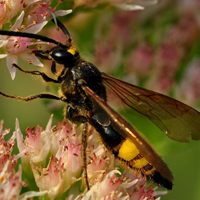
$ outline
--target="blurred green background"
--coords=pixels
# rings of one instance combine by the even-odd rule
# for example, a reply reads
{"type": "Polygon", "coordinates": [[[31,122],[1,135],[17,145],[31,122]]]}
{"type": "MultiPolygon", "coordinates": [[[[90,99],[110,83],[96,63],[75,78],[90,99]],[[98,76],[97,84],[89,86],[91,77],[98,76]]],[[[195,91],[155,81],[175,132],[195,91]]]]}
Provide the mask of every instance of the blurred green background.
{"type": "MultiPolygon", "coordinates": [[[[196,13],[195,6],[183,6],[180,1],[163,1],[161,4],[149,7],[143,11],[129,12],[107,6],[100,5],[94,8],[90,8],[90,5],[80,5],[76,7],[71,15],[61,18],[66,24],[76,44],[84,58],[94,63],[100,70],[146,88],[153,89],[176,97],[179,89],[184,91],[185,88],[180,87],[182,82],[184,83],[190,63],[195,59],[199,59],[200,55],[199,38],[199,21],[197,24],[196,34],[192,35],[189,39],[186,37],[180,45],[180,41],[172,43],[172,47],[181,49],[180,52],[184,51],[183,56],[178,57],[174,62],[177,66],[172,65],[171,69],[161,64],[161,67],[166,67],[165,78],[170,74],[166,87],[162,91],[162,87],[158,87],[162,80],[158,71],[159,64],[166,61],[157,59],[161,53],[161,49],[166,43],[169,44],[170,37],[175,37],[169,32],[181,25],[180,22],[186,16],[196,17],[196,13]],[[142,74],[136,69],[131,69],[131,56],[138,48],[142,43],[147,43],[151,48],[153,60],[149,68],[144,69],[144,74],[142,74]]],[[[166,195],[162,196],[162,200],[170,200],[174,199],[179,200],[200,199],[200,142],[192,141],[188,144],[180,143],[172,141],[165,136],[158,128],[147,119],[132,115],[130,113],[118,108],[118,111],[122,114],[147,137],[155,148],[166,162],[174,175],[174,185],[173,190],[166,195]]],[[[36,100],[27,103],[4,98],[0,96],[0,119],[4,120],[4,128],[10,128],[14,132],[15,122],[15,118],[19,119],[21,130],[25,133],[25,128],[39,125],[45,127],[52,112],[55,114],[53,125],[56,125],[63,118],[62,111],[65,105],[42,100],[36,100]]],[[[24,74],[18,71],[15,80],[11,80],[10,74],[7,69],[5,59],[0,61],[1,72],[0,77],[1,82],[0,87],[0,91],[13,95],[26,96],[43,92],[50,91],[56,95],[58,87],[53,85],[46,84],[39,78],[24,74]]],[[[20,60],[19,65],[25,69],[34,70],[42,70],[50,75],[49,69],[36,67],[20,60]]],[[[198,96],[195,100],[191,102],[179,97],[179,99],[197,108],[198,110],[198,96]]],[[[190,26],[186,26],[180,37],[183,35],[190,26]]],[[[199,88],[196,82],[197,91],[199,88]]],[[[145,63],[145,53],[143,62],[145,63]]],[[[117,103],[113,106],[117,108],[117,103]]],[[[191,92],[193,87],[191,83],[191,92]]],[[[43,34],[46,34],[44,29],[43,34]]],[[[194,95],[189,93],[188,95],[194,95]]]]}

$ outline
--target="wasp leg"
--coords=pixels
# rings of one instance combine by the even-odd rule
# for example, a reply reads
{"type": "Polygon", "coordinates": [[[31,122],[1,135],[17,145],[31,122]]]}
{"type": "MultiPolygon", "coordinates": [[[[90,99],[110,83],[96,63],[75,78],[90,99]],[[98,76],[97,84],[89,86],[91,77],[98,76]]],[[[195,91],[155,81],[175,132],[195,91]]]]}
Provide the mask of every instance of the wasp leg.
{"type": "Polygon", "coordinates": [[[18,65],[14,64],[13,63],[13,67],[17,68],[19,70],[24,73],[28,73],[34,75],[38,75],[42,77],[45,82],[49,82],[60,83],[63,81],[59,78],[58,80],[53,79],[49,77],[44,73],[39,71],[31,71],[25,70],[19,67],[18,65]]]}
{"type": "Polygon", "coordinates": [[[58,73],[57,72],[56,68],[56,64],[53,60],[51,67],[51,72],[54,74],[58,73]]]}
{"type": "Polygon", "coordinates": [[[6,94],[2,92],[0,92],[0,96],[1,95],[5,97],[17,100],[25,101],[29,101],[39,98],[49,99],[60,100],[66,102],[66,101],[67,100],[62,97],[58,97],[54,95],[46,93],[42,93],[37,95],[33,95],[25,97],[15,96],[6,94]]]}
{"type": "MultiPolygon", "coordinates": [[[[51,67],[51,71],[55,76],[57,72],[56,68],[56,64],[55,61],[53,61],[51,67]]],[[[61,74],[57,77],[57,83],[61,83],[63,81],[63,77],[65,70],[62,70],[61,74]]]]}
{"type": "Polygon", "coordinates": [[[82,123],[83,124],[82,137],[82,145],[83,147],[82,152],[83,164],[84,170],[84,174],[86,185],[88,190],[90,189],[89,184],[87,170],[87,156],[86,152],[87,144],[87,134],[88,126],[87,119],[83,116],[78,115],[78,110],[75,109],[70,106],[67,106],[66,111],[66,118],[70,120],[73,123],[78,124],[82,123]]]}
{"type": "Polygon", "coordinates": [[[87,136],[88,124],[86,121],[84,124],[83,122],[83,127],[82,138],[83,152],[82,150],[83,157],[83,161],[84,173],[86,184],[88,190],[90,189],[89,184],[87,170],[87,159],[86,155],[87,141],[87,136]]]}

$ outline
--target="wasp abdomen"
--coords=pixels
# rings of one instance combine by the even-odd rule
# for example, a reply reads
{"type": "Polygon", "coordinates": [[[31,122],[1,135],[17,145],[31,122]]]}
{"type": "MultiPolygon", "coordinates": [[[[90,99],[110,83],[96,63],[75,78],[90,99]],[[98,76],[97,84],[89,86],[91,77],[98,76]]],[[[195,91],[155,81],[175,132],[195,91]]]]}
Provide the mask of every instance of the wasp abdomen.
{"type": "Polygon", "coordinates": [[[121,142],[122,143],[114,148],[113,147],[113,152],[118,159],[119,159],[132,169],[137,171],[141,173],[142,175],[147,177],[147,179],[149,179],[153,181],[159,185],[164,187],[170,190],[172,189],[172,182],[163,177],[156,169],[140,152],[133,142],[128,138],[125,139],[125,140],[121,142]]]}
{"type": "Polygon", "coordinates": [[[127,138],[120,134],[120,132],[115,129],[111,123],[104,125],[103,124],[99,122],[98,117],[97,118],[95,114],[92,118],[91,116],[90,122],[92,125],[98,131],[101,136],[102,140],[104,144],[108,149],[112,151],[116,158],[120,160],[132,169],[139,172],[143,177],[144,175],[148,179],[152,180],[159,185],[171,190],[172,188],[172,183],[161,175],[151,164],[140,152],[136,146],[132,141],[131,139],[127,138]]]}

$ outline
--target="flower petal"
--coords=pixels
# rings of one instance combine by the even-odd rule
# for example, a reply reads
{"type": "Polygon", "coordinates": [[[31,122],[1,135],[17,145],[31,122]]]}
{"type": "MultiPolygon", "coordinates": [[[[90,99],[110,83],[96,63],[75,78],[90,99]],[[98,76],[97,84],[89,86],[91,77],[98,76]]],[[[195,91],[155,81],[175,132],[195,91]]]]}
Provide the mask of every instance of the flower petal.
{"type": "Polygon", "coordinates": [[[2,47],[7,45],[8,42],[9,41],[4,38],[6,37],[2,38],[1,36],[0,40],[1,38],[0,43],[0,48],[2,48],[2,47]],[[5,39],[5,40],[4,41],[4,39],[5,39]]]}
{"type": "Polygon", "coordinates": [[[123,10],[127,10],[131,11],[138,10],[144,10],[144,7],[139,5],[125,4],[119,4],[115,5],[115,6],[123,10]]]}
{"type": "Polygon", "coordinates": [[[7,57],[7,54],[0,54],[0,59],[7,57]]]}
{"type": "Polygon", "coordinates": [[[63,16],[68,14],[72,12],[72,9],[68,9],[70,10],[60,10],[56,11],[53,13],[56,17],[59,16],[63,16]]]}
{"type": "Polygon", "coordinates": [[[14,63],[17,64],[18,60],[18,57],[15,55],[7,54],[6,63],[7,61],[7,67],[11,75],[11,78],[14,80],[16,72],[16,68],[12,67],[13,62],[14,63]]]}
{"type": "Polygon", "coordinates": [[[17,141],[17,145],[19,150],[19,152],[21,152],[25,150],[26,150],[26,148],[23,141],[23,134],[21,132],[18,119],[16,119],[15,128],[15,133],[17,141]]]}
{"type": "Polygon", "coordinates": [[[9,29],[12,31],[13,31],[21,26],[23,19],[24,15],[24,11],[23,10],[17,19],[16,18],[15,24],[9,29]]]}
{"type": "Polygon", "coordinates": [[[48,21],[44,21],[40,23],[30,27],[31,28],[24,29],[26,30],[21,32],[35,33],[33,34],[35,34],[41,31],[44,26],[48,23],[48,21]]]}
{"type": "Polygon", "coordinates": [[[33,64],[40,67],[44,67],[44,66],[41,62],[35,55],[31,54],[30,56],[29,54],[29,58],[33,64]]]}
{"type": "Polygon", "coordinates": [[[38,192],[32,191],[26,192],[21,195],[20,194],[19,200],[28,200],[26,199],[38,196],[42,196],[46,194],[47,192],[47,190],[38,192]]]}
{"type": "Polygon", "coordinates": [[[25,60],[30,61],[31,61],[31,63],[35,65],[40,67],[44,67],[44,66],[38,58],[33,54],[28,54],[27,52],[23,52],[25,53],[18,54],[19,57],[25,60]]]}

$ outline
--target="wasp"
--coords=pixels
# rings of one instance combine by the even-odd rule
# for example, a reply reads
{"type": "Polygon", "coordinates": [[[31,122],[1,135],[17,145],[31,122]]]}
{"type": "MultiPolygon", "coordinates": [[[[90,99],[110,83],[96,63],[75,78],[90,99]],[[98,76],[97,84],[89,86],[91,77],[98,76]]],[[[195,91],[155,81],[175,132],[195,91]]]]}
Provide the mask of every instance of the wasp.
{"type": "Polygon", "coordinates": [[[83,154],[83,160],[85,171],[86,185],[89,190],[89,184],[87,175],[86,160],[87,130],[88,124],[92,125],[100,135],[105,147],[113,153],[117,158],[128,166],[142,175],[158,184],[158,185],[171,190],[173,185],[173,177],[171,172],[163,160],[137,130],[132,126],[121,116],[107,104],[107,92],[111,91],[126,105],[143,115],[147,117],[169,137],[173,140],[181,142],[188,142],[190,137],[194,140],[200,140],[200,112],[181,102],[162,94],[139,87],[118,79],[99,71],[93,64],[82,59],[78,50],[74,45],[70,34],[65,26],[61,22],[57,20],[57,25],[66,36],[66,43],[64,44],[50,38],[41,35],[22,32],[8,31],[0,30],[0,35],[17,36],[35,39],[54,44],[55,46],[49,50],[33,50],[33,52],[38,58],[52,61],[51,72],[57,77],[54,79],[39,71],[31,71],[25,70],[15,64],[12,65],[22,72],[37,76],[41,76],[44,81],[48,82],[52,82],[60,85],[60,91],[58,96],[47,93],[43,93],[26,97],[22,97],[10,95],[0,92],[2,96],[18,100],[29,101],[40,98],[43,99],[50,99],[62,101],[66,104],[65,117],[73,123],[83,123],[83,127],[82,142],[84,147],[83,154]],[[56,64],[64,65],[62,71],[56,76],[57,71],[56,64]]]}

